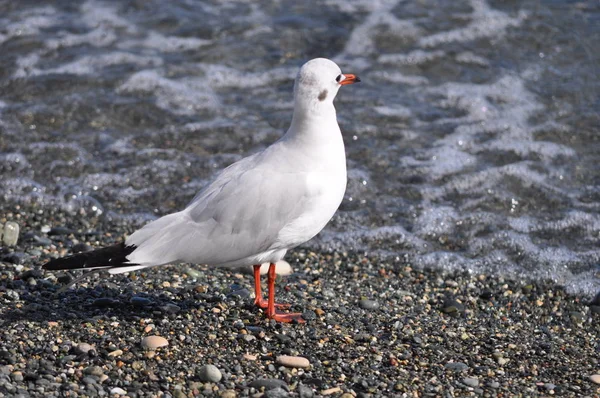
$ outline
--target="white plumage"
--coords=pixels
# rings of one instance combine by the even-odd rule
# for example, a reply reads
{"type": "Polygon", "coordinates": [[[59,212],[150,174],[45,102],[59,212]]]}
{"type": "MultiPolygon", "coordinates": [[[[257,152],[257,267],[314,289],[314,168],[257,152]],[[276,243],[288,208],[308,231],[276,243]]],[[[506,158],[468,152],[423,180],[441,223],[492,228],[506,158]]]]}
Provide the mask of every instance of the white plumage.
{"type": "Polygon", "coordinates": [[[132,266],[110,268],[111,273],[126,272],[142,268],[177,262],[201,263],[217,266],[249,266],[267,262],[274,263],[282,259],[288,250],[311,239],[324,227],[334,214],[342,200],[346,186],[346,162],[343,142],[333,102],[340,85],[359,80],[352,75],[343,75],[336,63],[319,57],[308,62],[298,72],[294,90],[294,112],[290,128],[282,138],[261,152],[240,160],[222,171],[210,184],[200,191],[184,210],[168,215],[148,224],[131,235],[124,244],[137,246],[127,257],[132,266]]]}

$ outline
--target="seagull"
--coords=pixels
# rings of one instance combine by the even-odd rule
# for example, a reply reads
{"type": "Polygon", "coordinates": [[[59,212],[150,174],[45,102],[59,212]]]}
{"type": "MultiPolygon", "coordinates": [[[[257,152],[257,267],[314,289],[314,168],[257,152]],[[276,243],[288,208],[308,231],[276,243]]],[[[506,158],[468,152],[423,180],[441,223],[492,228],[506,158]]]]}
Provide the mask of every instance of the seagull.
{"type": "Polygon", "coordinates": [[[129,236],[124,242],[108,247],[51,260],[42,266],[47,270],[107,270],[111,274],[125,273],[151,267],[175,263],[192,263],[223,267],[254,267],[255,305],[266,310],[267,318],[280,322],[303,322],[301,314],[278,311],[290,305],[275,303],[275,263],[284,258],[287,251],[311,239],[320,232],[334,215],[344,196],[347,181],[345,149],[333,102],[340,87],[361,81],[357,75],[343,74],[337,64],[325,58],[317,58],[304,63],[296,76],[294,88],[294,109],[291,124],[285,135],[264,150],[235,162],[223,170],[191,200],[185,209],[162,217],[149,223],[129,236]],[[261,292],[260,269],[262,263],[268,263],[268,300],[264,299],[261,292]]]}

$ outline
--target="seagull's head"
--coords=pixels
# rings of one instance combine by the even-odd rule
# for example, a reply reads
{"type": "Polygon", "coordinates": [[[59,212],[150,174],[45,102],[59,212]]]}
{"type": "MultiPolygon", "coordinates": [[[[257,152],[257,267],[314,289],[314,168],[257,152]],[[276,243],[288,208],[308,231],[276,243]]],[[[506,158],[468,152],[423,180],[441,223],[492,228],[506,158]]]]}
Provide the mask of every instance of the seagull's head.
{"type": "Polygon", "coordinates": [[[296,106],[305,107],[309,109],[315,110],[321,107],[321,105],[332,105],[334,99],[338,91],[341,86],[360,82],[359,77],[352,74],[343,74],[338,65],[329,59],[321,58],[316,58],[305,63],[301,68],[296,78],[294,91],[296,106]]]}

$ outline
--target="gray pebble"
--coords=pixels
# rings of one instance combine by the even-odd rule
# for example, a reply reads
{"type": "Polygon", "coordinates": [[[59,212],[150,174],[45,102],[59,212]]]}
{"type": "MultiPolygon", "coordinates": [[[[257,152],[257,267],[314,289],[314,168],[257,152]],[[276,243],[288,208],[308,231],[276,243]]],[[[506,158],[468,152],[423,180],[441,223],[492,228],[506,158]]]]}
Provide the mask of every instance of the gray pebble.
{"type": "Polygon", "coordinates": [[[314,395],[312,388],[309,387],[303,384],[299,384],[296,390],[298,393],[300,398],[312,398],[314,395]]]}
{"type": "Polygon", "coordinates": [[[96,376],[102,376],[103,374],[103,370],[101,367],[97,366],[91,366],[87,368],[84,371],[85,374],[96,376]]]}
{"type": "Polygon", "coordinates": [[[10,289],[6,290],[6,291],[4,296],[9,299],[14,301],[18,301],[20,298],[19,294],[15,291],[10,289]]]}
{"type": "Polygon", "coordinates": [[[282,388],[279,387],[274,389],[269,390],[264,393],[263,397],[268,398],[285,398],[289,396],[289,392],[288,392],[282,388]]]}
{"type": "Polygon", "coordinates": [[[208,364],[209,365],[204,365],[197,370],[197,375],[201,381],[208,382],[212,382],[216,383],[220,381],[222,377],[220,370],[214,365],[208,364]]]}
{"type": "Polygon", "coordinates": [[[179,312],[181,309],[182,308],[177,305],[169,303],[160,307],[160,310],[165,313],[175,314],[179,312]]]}
{"type": "Polygon", "coordinates": [[[359,306],[362,308],[368,310],[374,310],[378,308],[379,308],[379,303],[375,300],[366,299],[362,299],[361,301],[360,299],[359,306]]]}
{"type": "Polygon", "coordinates": [[[445,366],[445,368],[456,372],[460,372],[465,370],[469,368],[470,367],[466,364],[461,362],[448,362],[445,366]]]}
{"type": "Polygon", "coordinates": [[[493,388],[494,389],[498,389],[500,387],[500,383],[496,381],[493,381],[488,383],[489,387],[493,388]]]}
{"type": "Polygon", "coordinates": [[[479,380],[476,378],[470,377],[466,377],[461,381],[466,385],[472,387],[478,387],[479,385],[479,380]]]}
{"type": "Polygon", "coordinates": [[[93,347],[93,346],[87,343],[80,343],[75,347],[77,352],[82,353],[87,353],[94,348],[93,347]]]}

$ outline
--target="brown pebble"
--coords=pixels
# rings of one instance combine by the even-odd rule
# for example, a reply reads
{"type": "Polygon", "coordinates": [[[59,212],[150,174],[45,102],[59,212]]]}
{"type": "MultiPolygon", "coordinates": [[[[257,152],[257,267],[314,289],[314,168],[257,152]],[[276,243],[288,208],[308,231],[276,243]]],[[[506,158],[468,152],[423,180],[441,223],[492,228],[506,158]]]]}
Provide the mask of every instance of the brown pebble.
{"type": "Polygon", "coordinates": [[[341,391],[341,388],[339,387],[332,387],[334,388],[325,389],[327,390],[323,390],[319,393],[322,395],[330,395],[341,391]]]}
{"type": "Polygon", "coordinates": [[[119,349],[118,349],[114,351],[113,351],[108,354],[108,356],[114,357],[119,356],[123,354],[123,351],[119,349]]]}
{"type": "Polygon", "coordinates": [[[324,315],[325,313],[325,311],[320,308],[318,308],[313,311],[317,314],[316,315],[320,317],[324,315]]]}
{"type": "Polygon", "coordinates": [[[258,358],[257,357],[256,355],[249,354],[245,354],[244,353],[243,358],[247,360],[254,361],[258,358]]]}
{"type": "Polygon", "coordinates": [[[143,338],[141,343],[142,347],[149,349],[155,349],[161,347],[168,346],[168,342],[164,337],[160,336],[148,336],[144,338],[143,338]]]}
{"type": "Polygon", "coordinates": [[[276,362],[277,364],[292,368],[309,368],[310,364],[309,360],[306,358],[298,356],[292,356],[282,355],[276,357],[276,362]]]}

